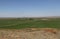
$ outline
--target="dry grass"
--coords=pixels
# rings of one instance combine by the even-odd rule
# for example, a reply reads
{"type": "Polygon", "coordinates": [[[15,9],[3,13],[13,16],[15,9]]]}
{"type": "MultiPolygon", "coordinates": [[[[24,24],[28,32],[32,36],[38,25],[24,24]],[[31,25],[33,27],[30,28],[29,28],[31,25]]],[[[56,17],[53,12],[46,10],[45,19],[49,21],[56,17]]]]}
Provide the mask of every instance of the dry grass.
{"type": "Polygon", "coordinates": [[[0,39],[60,39],[60,30],[56,29],[48,28],[27,28],[25,29],[19,29],[21,30],[15,29],[10,29],[12,30],[8,29],[0,29],[0,39]]]}

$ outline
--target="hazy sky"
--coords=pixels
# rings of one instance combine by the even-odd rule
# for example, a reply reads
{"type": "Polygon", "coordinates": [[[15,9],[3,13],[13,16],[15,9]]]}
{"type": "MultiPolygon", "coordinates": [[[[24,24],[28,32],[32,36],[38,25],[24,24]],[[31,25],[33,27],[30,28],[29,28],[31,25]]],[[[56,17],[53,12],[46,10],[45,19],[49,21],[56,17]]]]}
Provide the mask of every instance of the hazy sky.
{"type": "Polygon", "coordinates": [[[60,0],[0,0],[0,17],[34,17],[47,16],[60,16],[60,0]]]}

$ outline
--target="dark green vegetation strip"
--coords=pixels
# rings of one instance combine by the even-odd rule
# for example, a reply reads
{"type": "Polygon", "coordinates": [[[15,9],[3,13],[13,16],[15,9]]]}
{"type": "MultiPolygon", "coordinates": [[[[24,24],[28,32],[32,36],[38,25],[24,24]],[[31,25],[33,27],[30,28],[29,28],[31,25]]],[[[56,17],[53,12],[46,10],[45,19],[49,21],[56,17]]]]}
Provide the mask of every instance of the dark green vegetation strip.
{"type": "Polygon", "coordinates": [[[7,29],[15,29],[28,28],[60,28],[60,18],[57,18],[55,19],[56,18],[52,19],[54,18],[50,19],[50,18],[46,20],[43,20],[39,18],[28,18],[30,19],[25,18],[25,19],[20,18],[18,19],[0,19],[0,28],[7,29]]]}

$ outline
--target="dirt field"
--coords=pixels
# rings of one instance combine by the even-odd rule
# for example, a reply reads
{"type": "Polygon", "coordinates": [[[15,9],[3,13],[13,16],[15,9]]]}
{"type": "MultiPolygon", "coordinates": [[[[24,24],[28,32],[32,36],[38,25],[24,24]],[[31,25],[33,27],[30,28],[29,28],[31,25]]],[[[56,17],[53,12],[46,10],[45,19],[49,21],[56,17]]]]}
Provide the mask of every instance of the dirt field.
{"type": "Polygon", "coordinates": [[[60,30],[56,29],[46,28],[26,28],[28,29],[23,29],[17,30],[13,29],[9,30],[10,29],[0,29],[0,39],[60,39],[60,30]]]}

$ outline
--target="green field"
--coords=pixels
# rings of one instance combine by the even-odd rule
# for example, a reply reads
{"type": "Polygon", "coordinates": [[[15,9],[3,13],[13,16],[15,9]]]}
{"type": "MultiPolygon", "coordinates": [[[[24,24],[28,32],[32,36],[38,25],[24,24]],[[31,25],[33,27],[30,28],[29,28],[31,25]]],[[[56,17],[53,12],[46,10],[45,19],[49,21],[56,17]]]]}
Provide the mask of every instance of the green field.
{"type": "Polygon", "coordinates": [[[9,19],[5,18],[7,19],[0,19],[0,28],[7,29],[15,29],[28,28],[60,28],[60,18],[44,18],[48,20],[42,20],[42,18],[19,18],[11,19],[13,18],[9,19]]]}

